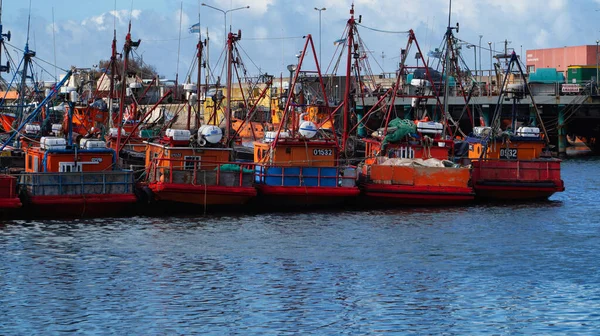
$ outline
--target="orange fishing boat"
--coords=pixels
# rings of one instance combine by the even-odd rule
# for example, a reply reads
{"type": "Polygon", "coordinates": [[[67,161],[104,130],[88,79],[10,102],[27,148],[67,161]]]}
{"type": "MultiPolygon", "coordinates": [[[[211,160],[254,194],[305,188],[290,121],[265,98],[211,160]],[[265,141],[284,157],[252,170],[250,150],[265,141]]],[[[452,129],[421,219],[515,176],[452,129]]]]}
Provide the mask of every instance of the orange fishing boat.
{"type": "Polygon", "coordinates": [[[25,172],[20,175],[20,185],[24,206],[41,216],[107,216],[123,214],[129,210],[137,200],[134,191],[133,171],[116,169],[116,153],[112,150],[107,148],[104,141],[92,139],[83,139],[80,149],[75,145],[69,145],[64,138],[56,137],[42,137],[40,145],[25,148],[25,172]]]}
{"type": "MultiPolygon", "coordinates": [[[[230,135],[231,125],[230,119],[232,115],[229,100],[225,114],[226,123],[225,128],[226,134],[224,138],[221,129],[216,125],[207,124],[200,126],[194,134],[186,129],[167,129],[164,136],[157,141],[146,143],[147,188],[152,192],[156,200],[171,203],[180,204],[203,205],[205,210],[207,206],[227,206],[244,204],[256,196],[257,192],[253,185],[254,171],[252,164],[232,162],[233,150],[230,145],[236,133],[230,135]]],[[[239,39],[240,34],[228,33],[228,58],[227,85],[229,98],[230,97],[232,69],[232,59],[231,55],[234,41],[239,39]]],[[[198,56],[201,61],[201,44],[198,43],[198,56]]],[[[211,121],[217,123],[216,113],[211,121]]],[[[191,124],[188,119],[188,128],[191,124]]]]}
{"type": "MultiPolygon", "coordinates": [[[[453,141],[446,135],[449,130],[447,116],[440,100],[439,85],[434,82],[432,74],[424,58],[414,33],[410,29],[406,47],[402,49],[399,69],[396,74],[396,82],[380,97],[378,102],[358,121],[357,127],[370,118],[375,112],[384,111],[382,127],[365,140],[365,157],[359,168],[360,173],[359,185],[363,193],[363,203],[376,206],[438,205],[457,204],[465,204],[474,200],[474,192],[470,184],[470,170],[449,161],[453,150],[453,141]],[[413,101],[410,111],[411,115],[405,114],[404,118],[391,118],[396,112],[394,107],[396,98],[413,101]],[[411,83],[405,79],[417,72],[422,73],[423,78],[420,90],[409,90],[404,87],[411,83]],[[420,66],[408,66],[406,63],[412,47],[416,47],[417,62],[420,66]],[[433,100],[436,104],[430,112],[420,102],[433,100]],[[429,121],[430,115],[435,118],[442,118],[442,122],[429,121]]],[[[354,41],[353,33],[356,25],[353,14],[348,23],[348,55],[361,54],[360,44],[354,41]]],[[[350,77],[350,64],[346,75],[350,77]]],[[[347,85],[346,92],[350,91],[347,85]]]]}
{"type": "MultiPolygon", "coordinates": [[[[25,149],[25,170],[19,177],[19,193],[22,202],[28,213],[40,216],[73,216],[92,215],[97,216],[118,215],[129,209],[137,200],[134,191],[133,175],[131,171],[119,170],[116,166],[116,152],[107,148],[105,142],[94,139],[85,139],[79,144],[73,144],[72,122],[69,122],[66,138],[51,136],[42,137],[39,143],[30,143],[25,149]]],[[[33,119],[39,115],[42,109],[56,94],[58,89],[69,79],[72,73],[70,70],[34,111],[32,111],[6,142],[2,145],[2,149],[33,119]]],[[[70,112],[74,109],[71,102],[70,112]]]]}
{"type": "MultiPolygon", "coordinates": [[[[419,124],[430,126],[429,130],[439,135],[430,137],[427,129],[417,130],[413,137],[407,134],[395,143],[384,143],[374,140],[366,140],[366,159],[361,169],[360,184],[368,204],[393,205],[436,205],[463,204],[474,200],[474,191],[470,184],[470,172],[469,168],[457,166],[448,160],[453,144],[452,140],[444,140],[439,136],[443,124],[428,122],[419,124]]],[[[413,122],[407,120],[407,125],[413,122]]]]}
{"type": "Polygon", "coordinates": [[[190,143],[190,130],[168,129],[165,136],[157,142],[148,142],[146,152],[147,180],[147,186],[152,192],[156,200],[185,204],[193,204],[217,206],[245,204],[257,194],[256,190],[253,186],[254,171],[252,165],[231,162],[232,149],[221,145],[222,130],[215,126],[202,126],[199,137],[194,143],[190,143]]]}

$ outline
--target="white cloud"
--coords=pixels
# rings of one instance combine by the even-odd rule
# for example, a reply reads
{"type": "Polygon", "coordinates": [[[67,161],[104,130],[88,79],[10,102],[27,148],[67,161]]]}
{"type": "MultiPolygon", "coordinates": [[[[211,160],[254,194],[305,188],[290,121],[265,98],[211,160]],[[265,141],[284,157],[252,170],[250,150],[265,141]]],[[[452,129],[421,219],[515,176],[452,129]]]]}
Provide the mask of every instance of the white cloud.
{"type": "MultiPolygon", "coordinates": [[[[459,38],[474,43],[478,43],[480,34],[484,36],[482,43],[487,48],[487,41],[498,42],[507,39],[514,42],[508,47],[538,48],[570,45],[593,44],[598,37],[595,17],[600,15],[589,8],[598,8],[600,0],[569,1],[565,0],[453,0],[452,23],[460,22],[459,38]]],[[[227,0],[219,2],[214,0],[215,7],[226,9],[251,5],[249,10],[234,11],[227,21],[233,31],[242,30],[242,45],[258,66],[272,73],[285,72],[285,65],[295,61],[295,53],[302,48],[304,40],[295,38],[280,40],[282,36],[293,37],[312,34],[317,48],[319,44],[319,16],[314,7],[327,7],[322,13],[322,63],[327,65],[334,56],[333,42],[342,36],[348,18],[352,0],[227,0]]],[[[60,66],[78,65],[84,67],[109,57],[113,24],[116,24],[119,50],[121,50],[129,19],[133,19],[132,38],[143,40],[138,53],[144,52],[144,60],[154,65],[168,77],[174,77],[178,46],[179,20],[179,2],[168,1],[160,11],[148,5],[130,11],[126,9],[87,14],[86,18],[71,13],[68,20],[57,20],[55,29],[57,40],[57,59],[60,66]]],[[[386,71],[392,71],[392,60],[406,44],[407,34],[386,34],[373,31],[364,27],[393,31],[413,29],[424,52],[439,45],[443,37],[447,23],[448,0],[354,0],[356,17],[362,16],[362,27],[358,27],[361,36],[378,61],[382,52],[386,55],[386,71]]],[[[212,67],[222,52],[224,38],[223,14],[201,6],[201,24],[203,33],[209,27],[211,41],[210,60],[212,67]]],[[[196,35],[188,34],[187,28],[197,22],[198,4],[193,0],[183,6],[180,74],[194,51],[196,35]]],[[[32,19],[32,27],[37,33],[38,56],[52,60],[52,25],[45,12],[32,19]]],[[[15,15],[6,15],[4,25],[13,32],[13,43],[20,44],[25,34],[26,10],[15,15]]],[[[78,0],[63,0],[65,4],[78,0]]],[[[474,57],[472,51],[464,57],[474,57]]]]}

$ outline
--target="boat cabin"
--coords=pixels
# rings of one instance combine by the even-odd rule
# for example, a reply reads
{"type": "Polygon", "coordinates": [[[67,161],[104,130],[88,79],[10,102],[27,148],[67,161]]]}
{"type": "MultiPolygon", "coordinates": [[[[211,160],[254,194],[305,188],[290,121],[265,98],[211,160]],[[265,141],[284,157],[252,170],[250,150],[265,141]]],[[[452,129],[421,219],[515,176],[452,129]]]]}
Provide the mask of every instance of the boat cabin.
{"type": "Polygon", "coordinates": [[[116,158],[115,152],[107,147],[104,141],[93,139],[83,139],[80,148],[73,147],[68,148],[65,138],[55,137],[41,137],[40,146],[33,146],[25,148],[25,171],[30,173],[41,172],[87,172],[113,170],[116,158]]]}
{"type": "MultiPolygon", "coordinates": [[[[126,148],[132,150],[136,152],[144,153],[146,149],[146,144],[142,138],[139,135],[138,131],[129,137],[127,143],[123,143],[131,133],[134,129],[131,127],[127,128],[125,127],[121,129],[121,147],[126,148]]],[[[118,128],[110,128],[107,135],[107,139],[109,147],[117,151],[116,145],[117,141],[118,132],[118,128]]]]}
{"type": "Polygon", "coordinates": [[[475,127],[473,132],[475,137],[468,139],[469,145],[469,159],[477,159],[482,158],[482,152],[486,150],[485,157],[487,159],[520,160],[530,160],[540,158],[546,146],[546,143],[540,134],[539,128],[535,127],[522,127],[518,129],[515,136],[506,137],[502,137],[494,139],[489,139],[485,134],[491,134],[491,128],[487,127],[475,127]]]}
{"type": "Polygon", "coordinates": [[[184,147],[171,146],[170,144],[160,143],[147,143],[146,154],[146,167],[157,164],[161,167],[172,169],[184,170],[203,169],[214,168],[220,163],[225,163],[229,162],[232,150],[229,148],[210,148],[192,147],[188,146],[184,147]]]}
{"type": "MultiPolygon", "coordinates": [[[[220,166],[229,162],[232,155],[232,148],[227,148],[215,147],[191,146],[189,130],[185,130],[167,129],[165,136],[156,143],[146,142],[146,159],[145,166],[150,169],[149,175],[152,181],[177,182],[180,175],[190,175],[185,172],[193,173],[195,182],[197,177],[195,172],[202,171],[206,172],[214,170],[220,170],[220,166]]],[[[198,143],[206,146],[207,142],[205,137],[201,137],[198,143]]],[[[207,138],[211,141],[215,139],[207,138]]],[[[186,182],[182,180],[181,183],[186,182]]]]}
{"type": "Polygon", "coordinates": [[[266,132],[264,142],[254,142],[254,162],[258,164],[267,164],[279,166],[297,166],[328,167],[337,166],[338,151],[338,147],[335,141],[331,140],[315,140],[293,139],[287,138],[288,134],[285,132],[280,132],[278,143],[272,147],[273,142],[277,132],[266,132]]]}
{"type": "MultiPolygon", "coordinates": [[[[73,113],[73,132],[82,135],[90,134],[101,125],[105,125],[108,120],[108,111],[89,105],[87,106],[75,106],[73,113]]],[[[70,108],[67,104],[66,109],[65,118],[63,122],[64,126],[64,129],[67,129],[68,121],[68,111],[70,108]]]]}

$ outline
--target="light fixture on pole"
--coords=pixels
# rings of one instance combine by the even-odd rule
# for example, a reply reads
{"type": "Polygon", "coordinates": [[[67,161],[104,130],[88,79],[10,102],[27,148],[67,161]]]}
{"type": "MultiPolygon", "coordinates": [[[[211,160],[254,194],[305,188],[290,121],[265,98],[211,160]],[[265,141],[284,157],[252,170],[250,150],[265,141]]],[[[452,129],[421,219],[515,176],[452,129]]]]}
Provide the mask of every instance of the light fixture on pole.
{"type": "Polygon", "coordinates": [[[596,40],[596,90],[598,90],[598,43],[600,43],[600,40],[596,40]]]}
{"type": "Polygon", "coordinates": [[[474,52],[474,58],[475,76],[475,80],[477,80],[477,54],[476,52],[477,46],[472,44],[470,44],[466,46],[469,50],[470,49],[472,48],[474,52]]]}
{"type": "MultiPolygon", "coordinates": [[[[289,64],[287,67],[287,68],[290,73],[288,88],[288,90],[292,90],[292,84],[294,72],[295,72],[297,68],[297,64],[289,64]]],[[[289,91],[287,92],[292,92],[290,91],[289,91]]]]}
{"type": "Polygon", "coordinates": [[[227,10],[223,10],[219,8],[209,5],[205,3],[202,3],[201,5],[218,11],[224,14],[224,35],[225,43],[226,45],[227,37],[227,13],[228,13],[239,10],[245,9],[249,9],[250,7],[251,6],[246,6],[227,10]]]}
{"type": "Polygon", "coordinates": [[[315,7],[314,10],[317,10],[319,13],[319,67],[321,67],[321,12],[327,9],[325,7],[321,8],[319,8],[315,7]]]}

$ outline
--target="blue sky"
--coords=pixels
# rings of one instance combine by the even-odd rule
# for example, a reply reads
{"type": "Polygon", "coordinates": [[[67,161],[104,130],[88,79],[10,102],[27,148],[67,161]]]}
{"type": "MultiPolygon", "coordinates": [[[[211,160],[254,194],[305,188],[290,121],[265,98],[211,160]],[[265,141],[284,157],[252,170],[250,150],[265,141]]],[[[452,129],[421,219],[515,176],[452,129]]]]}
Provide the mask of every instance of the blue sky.
{"type": "MultiPolygon", "coordinates": [[[[314,7],[327,8],[322,14],[322,62],[324,67],[332,60],[335,49],[333,42],[343,34],[352,0],[219,0],[117,0],[115,14],[115,0],[32,0],[30,40],[29,46],[36,51],[39,58],[54,63],[54,54],[56,50],[56,64],[63,69],[73,66],[90,67],[100,60],[109,58],[114,23],[116,23],[118,50],[122,48],[128,20],[132,17],[132,37],[142,39],[142,44],[136,52],[144,61],[157,67],[160,74],[173,79],[178,71],[180,78],[185,77],[194,56],[197,35],[188,33],[188,27],[197,22],[199,14],[203,33],[208,27],[210,39],[210,61],[213,66],[223,47],[223,13],[199,5],[201,1],[225,10],[249,5],[250,9],[234,11],[227,19],[233,30],[242,29],[241,46],[245,54],[244,60],[249,73],[286,74],[285,66],[296,61],[295,54],[302,48],[304,41],[300,36],[312,34],[317,50],[319,45],[319,16],[314,7]],[[54,8],[56,48],[53,47],[52,12],[54,8]],[[182,27],[181,40],[179,36],[180,17],[182,27]]],[[[572,45],[593,44],[600,36],[600,27],[597,23],[600,16],[600,0],[453,0],[453,23],[460,22],[459,38],[479,45],[479,35],[483,35],[482,46],[486,47],[489,40],[500,50],[502,40],[509,39],[511,47],[517,51],[535,48],[572,45]]],[[[361,15],[363,26],[392,31],[402,31],[413,29],[422,48],[428,50],[440,45],[447,22],[448,0],[354,0],[356,16],[361,15]]],[[[393,71],[398,61],[399,50],[406,45],[407,34],[385,34],[358,27],[361,35],[372,55],[371,65],[374,72],[393,71]]],[[[3,28],[12,32],[11,45],[22,49],[25,43],[29,5],[28,0],[3,0],[2,16],[3,28]]],[[[464,56],[469,65],[473,65],[473,51],[467,49],[464,56]]],[[[489,51],[483,51],[483,68],[489,68],[489,51]]],[[[10,47],[11,55],[20,56],[10,47]]],[[[45,65],[46,70],[53,74],[53,69],[45,65]]]]}

